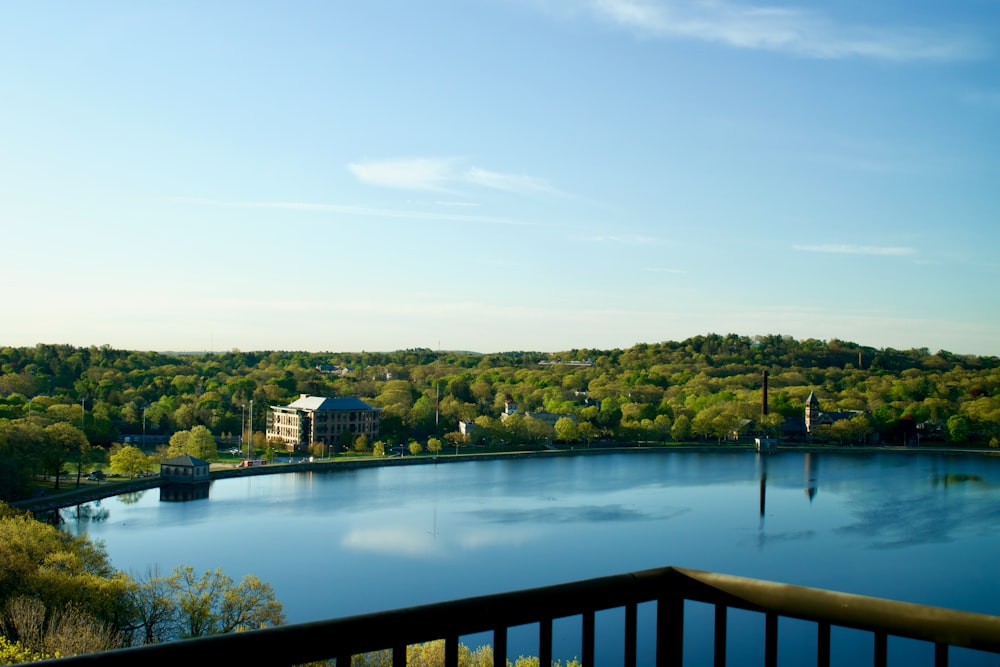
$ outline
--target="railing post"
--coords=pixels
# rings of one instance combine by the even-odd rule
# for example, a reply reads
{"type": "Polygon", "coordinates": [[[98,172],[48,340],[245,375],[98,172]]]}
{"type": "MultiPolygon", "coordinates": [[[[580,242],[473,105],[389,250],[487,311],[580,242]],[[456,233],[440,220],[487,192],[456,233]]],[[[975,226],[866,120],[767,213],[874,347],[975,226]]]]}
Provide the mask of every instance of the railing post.
{"type": "Polygon", "coordinates": [[[819,622],[817,628],[817,667],[830,667],[831,643],[831,627],[830,623],[824,622],[819,622]]]}
{"type": "Polygon", "coordinates": [[[553,621],[550,617],[540,621],[539,634],[539,663],[540,667],[551,667],[552,659],[553,621]]]}
{"type": "Polygon", "coordinates": [[[728,608],[722,604],[715,604],[714,652],[714,667],[725,667],[726,661],[727,629],[727,614],[728,608]]]}
{"type": "Polygon", "coordinates": [[[407,657],[407,647],[404,645],[394,645],[392,651],[393,667],[406,667],[407,657]]]}
{"type": "Polygon", "coordinates": [[[625,607],[625,625],[624,648],[624,667],[636,667],[637,655],[637,602],[629,602],[625,607]]]}
{"type": "Polygon", "coordinates": [[[507,667],[507,627],[494,628],[494,667],[507,667]]]}
{"type": "Polygon", "coordinates": [[[458,653],[459,637],[456,635],[449,635],[445,641],[445,653],[444,657],[445,661],[445,667],[458,667],[458,653]]]}
{"type": "Polygon", "coordinates": [[[656,663],[657,667],[670,667],[682,665],[683,657],[684,598],[676,593],[668,594],[664,593],[657,599],[657,630],[656,663]]]}
{"type": "Polygon", "coordinates": [[[591,610],[586,612],[582,615],[582,638],[581,657],[582,667],[594,667],[595,639],[595,612],[591,610]]]}
{"type": "Polygon", "coordinates": [[[935,667],[948,667],[949,657],[949,644],[937,643],[935,645],[935,667]]]}
{"type": "Polygon", "coordinates": [[[888,635],[884,632],[876,632],[874,636],[874,657],[873,659],[874,667],[886,667],[887,663],[887,643],[888,635]]]}
{"type": "Polygon", "coordinates": [[[765,613],[765,656],[764,663],[765,667],[777,667],[778,629],[778,615],[772,612],[765,613]]]}

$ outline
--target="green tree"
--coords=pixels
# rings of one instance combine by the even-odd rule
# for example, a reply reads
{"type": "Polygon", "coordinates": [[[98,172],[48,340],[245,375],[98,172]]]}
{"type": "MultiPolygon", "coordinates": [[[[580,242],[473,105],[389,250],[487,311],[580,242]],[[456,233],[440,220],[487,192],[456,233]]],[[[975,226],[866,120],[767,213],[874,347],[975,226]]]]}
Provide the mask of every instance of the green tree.
{"type": "Polygon", "coordinates": [[[408,448],[410,452],[413,456],[420,454],[423,450],[423,446],[419,442],[415,441],[410,441],[408,448]]]}
{"type": "Polygon", "coordinates": [[[380,439],[374,443],[373,448],[373,456],[379,458],[384,457],[385,453],[384,444],[380,439]]]}
{"type": "Polygon", "coordinates": [[[459,451],[459,447],[466,443],[468,436],[458,431],[449,432],[444,435],[445,440],[449,443],[449,446],[455,447],[455,452],[457,455],[459,451]]]}
{"type": "Polygon", "coordinates": [[[45,435],[42,427],[27,420],[19,419],[11,421],[0,420],[0,500],[15,500],[29,496],[33,487],[33,476],[41,467],[40,453],[44,445],[45,435]]]}
{"type": "Polygon", "coordinates": [[[170,437],[166,454],[168,458],[189,454],[187,445],[190,438],[190,431],[184,430],[176,432],[170,437]]]}
{"type": "Polygon", "coordinates": [[[567,443],[579,440],[579,433],[576,421],[568,417],[560,417],[554,424],[556,439],[567,443]]]}
{"type": "Polygon", "coordinates": [[[153,467],[148,457],[140,448],[130,445],[129,444],[112,451],[110,458],[111,467],[114,472],[125,475],[132,478],[141,473],[148,472],[153,467]]]}
{"type": "Polygon", "coordinates": [[[443,444],[441,440],[435,437],[430,437],[427,442],[427,448],[429,452],[435,455],[439,453],[442,450],[443,444]]]}
{"type": "Polygon", "coordinates": [[[252,575],[246,575],[238,585],[219,568],[214,571],[205,571],[200,577],[191,566],[182,565],[175,568],[169,582],[177,608],[177,634],[182,637],[193,637],[266,627],[283,623],[282,605],[275,600],[272,587],[252,575]]]}
{"type": "Polygon", "coordinates": [[[167,453],[168,457],[187,455],[207,461],[213,461],[218,460],[217,444],[214,437],[206,426],[196,425],[189,431],[178,431],[171,436],[167,453]]]}
{"type": "Polygon", "coordinates": [[[670,431],[670,435],[672,439],[678,442],[681,442],[689,439],[691,435],[691,423],[687,415],[682,414],[677,416],[672,425],[670,431]]]}
{"type": "Polygon", "coordinates": [[[64,464],[75,455],[82,456],[83,449],[90,447],[86,437],[81,430],[65,422],[58,422],[45,427],[44,459],[47,469],[56,476],[55,488],[60,489],[60,473],[64,464]]]}
{"type": "Polygon", "coordinates": [[[131,582],[128,589],[129,604],[133,623],[133,632],[138,634],[133,640],[144,645],[171,640],[178,625],[178,610],[169,576],[161,576],[157,568],[153,567],[147,570],[145,577],[131,582]]]}
{"type": "Polygon", "coordinates": [[[970,430],[968,421],[964,416],[958,415],[953,415],[947,419],[946,424],[949,442],[960,443],[968,441],[970,430]]]}
{"type": "Polygon", "coordinates": [[[192,456],[207,461],[213,461],[218,460],[217,444],[215,439],[207,427],[199,425],[191,428],[191,435],[187,445],[188,451],[192,456]]]}
{"type": "Polygon", "coordinates": [[[5,604],[21,595],[38,601],[48,610],[66,609],[74,605],[85,615],[118,629],[124,620],[125,598],[128,578],[113,569],[103,547],[90,541],[84,536],[74,536],[25,515],[0,512],[0,604],[5,604]]]}

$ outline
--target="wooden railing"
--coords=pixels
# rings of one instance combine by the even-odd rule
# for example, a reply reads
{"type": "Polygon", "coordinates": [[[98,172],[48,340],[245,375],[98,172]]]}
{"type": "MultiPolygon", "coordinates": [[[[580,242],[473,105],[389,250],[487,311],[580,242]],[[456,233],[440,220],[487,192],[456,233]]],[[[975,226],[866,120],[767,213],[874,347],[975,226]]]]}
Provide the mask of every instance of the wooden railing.
{"type": "Polygon", "coordinates": [[[888,637],[901,637],[932,643],[935,666],[947,667],[950,647],[960,647],[1000,654],[1000,617],[836,592],[682,568],[667,567],[552,586],[463,599],[356,616],[132,648],[49,661],[53,665],[128,666],[146,664],[188,666],[204,664],[291,665],[335,659],[338,667],[350,666],[353,656],[380,650],[391,650],[394,667],[406,665],[406,646],[441,639],[445,640],[445,666],[457,667],[460,637],[491,631],[495,665],[506,665],[509,628],[531,624],[539,626],[538,651],[541,666],[552,664],[553,621],[569,617],[581,617],[581,663],[586,667],[595,665],[595,614],[608,609],[623,609],[622,665],[636,666],[639,604],[655,602],[655,665],[683,665],[684,651],[685,601],[714,604],[714,665],[721,667],[726,663],[728,609],[740,609],[764,614],[764,667],[778,664],[778,618],[798,619],[816,624],[817,666],[830,665],[831,627],[851,628],[873,634],[875,667],[888,664],[888,637]]]}

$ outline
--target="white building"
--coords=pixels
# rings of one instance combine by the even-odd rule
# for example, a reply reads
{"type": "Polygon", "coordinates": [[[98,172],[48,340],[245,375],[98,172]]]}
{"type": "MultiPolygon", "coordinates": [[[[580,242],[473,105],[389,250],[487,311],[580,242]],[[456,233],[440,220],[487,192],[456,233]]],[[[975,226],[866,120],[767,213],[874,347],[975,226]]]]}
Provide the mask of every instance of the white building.
{"type": "Polygon", "coordinates": [[[342,434],[350,433],[354,436],[363,434],[371,441],[377,439],[379,432],[381,408],[374,407],[355,397],[336,398],[313,396],[302,394],[299,399],[286,406],[271,406],[267,416],[266,436],[270,440],[280,440],[289,451],[304,451],[314,441],[327,445],[336,445],[340,443],[342,434]]]}

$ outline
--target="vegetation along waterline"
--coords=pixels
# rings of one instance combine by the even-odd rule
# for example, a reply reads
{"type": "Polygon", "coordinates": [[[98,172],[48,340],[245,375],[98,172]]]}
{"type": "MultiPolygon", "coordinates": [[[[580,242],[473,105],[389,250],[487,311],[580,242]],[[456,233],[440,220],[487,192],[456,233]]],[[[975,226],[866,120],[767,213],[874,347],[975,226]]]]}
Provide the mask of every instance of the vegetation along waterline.
{"type": "Polygon", "coordinates": [[[816,443],[997,447],[1000,436],[1000,359],[925,350],[876,349],[842,341],[797,340],[781,336],[709,335],[675,342],[640,344],[624,350],[571,350],[559,353],[515,352],[484,354],[417,349],[385,353],[231,352],[198,354],[173,354],[53,345],[0,349],[0,499],[12,501],[96,483],[116,472],[128,478],[154,471],[164,458],[186,453],[212,462],[353,455],[361,457],[402,457],[417,453],[504,451],[618,443],[747,443],[763,435],[783,445],[816,443]],[[378,412],[377,430],[331,432],[294,446],[268,434],[276,407],[292,405],[303,395],[358,401],[378,412]]]}
{"type": "MultiPolygon", "coordinates": [[[[418,349],[384,353],[244,352],[173,354],[53,345],[0,349],[0,499],[40,507],[72,505],[84,499],[66,491],[106,496],[134,486],[147,488],[161,483],[153,474],[161,461],[188,454],[212,463],[214,477],[328,466],[399,465],[445,458],[532,452],[544,457],[565,451],[592,451],[613,446],[751,446],[755,438],[773,439],[780,446],[891,446],[989,449],[997,447],[1000,434],[1000,360],[943,351],[875,349],[841,341],[800,341],[780,336],[753,337],[708,335],[677,342],[640,344],[624,350],[571,350],[555,354],[520,352],[485,354],[418,349]],[[275,407],[294,405],[303,396],[358,400],[378,412],[378,430],[339,433],[292,446],[272,436],[275,407]],[[243,462],[264,460],[268,466],[237,468],[243,462]],[[290,458],[301,463],[275,465],[290,458]]],[[[113,594],[104,607],[86,614],[109,627],[114,637],[134,642],[144,629],[120,609],[113,594]]],[[[87,565],[125,591],[129,586],[94,556],[87,565]]],[[[50,642],[32,644],[37,654],[69,651],[50,642]]],[[[157,587],[174,574],[154,574],[140,580],[157,587]]],[[[78,560],[72,549],[47,538],[55,550],[78,560]]],[[[41,617],[52,623],[51,607],[43,600],[41,617]]],[[[36,564],[48,557],[32,551],[25,562],[36,564]]],[[[296,415],[312,417],[323,413],[300,411],[296,415]]]]}

